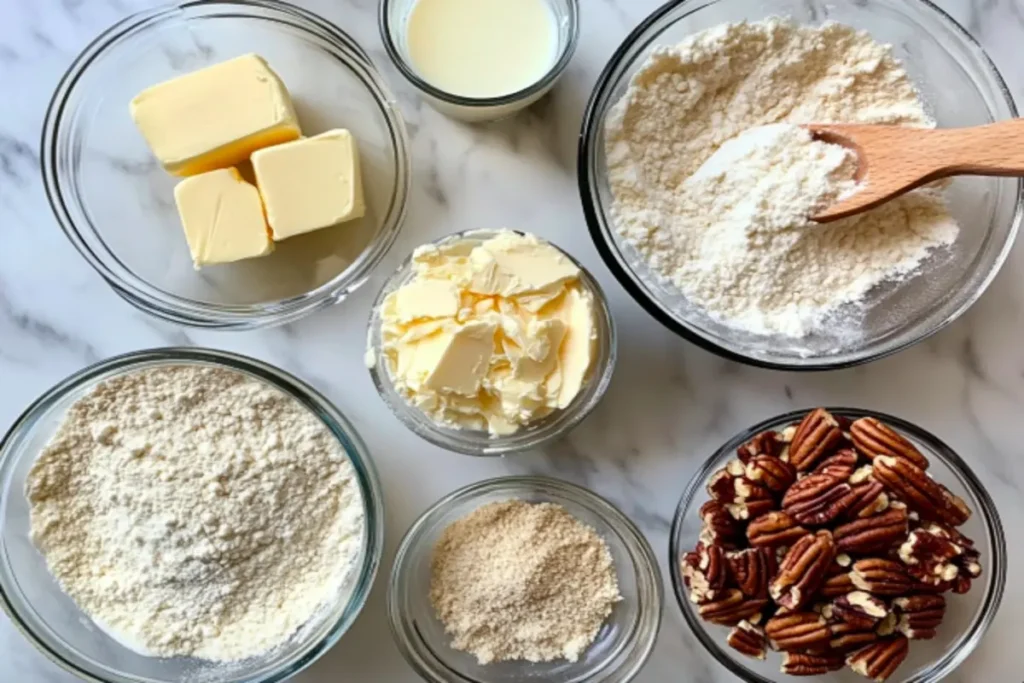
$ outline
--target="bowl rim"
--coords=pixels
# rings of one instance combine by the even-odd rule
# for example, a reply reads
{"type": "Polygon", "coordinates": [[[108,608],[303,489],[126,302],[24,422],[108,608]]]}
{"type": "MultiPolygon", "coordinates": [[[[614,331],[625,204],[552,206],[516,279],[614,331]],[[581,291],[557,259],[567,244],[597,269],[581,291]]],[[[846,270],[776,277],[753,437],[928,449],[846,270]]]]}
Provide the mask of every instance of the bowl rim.
{"type": "MultiPolygon", "coordinates": [[[[460,503],[473,501],[485,494],[507,492],[512,496],[523,489],[546,493],[554,498],[565,498],[584,502],[592,511],[601,511],[598,515],[623,541],[643,564],[648,589],[653,599],[650,603],[641,603],[641,615],[646,606],[650,623],[637,629],[633,635],[636,641],[626,643],[634,649],[620,671],[613,671],[615,678],[599,679],[605,683],[627,683],[644,667],[656,643],[664,610],[664,590],[660,568],[650,542],[634,522],[610,501],[593,491],[568,481],[542,475],[507,475],[481,480],[459,488],[443,496],[419,515],[403,536],[396,552],[387,588],[387,613],[393,640],[406,661],[423,679],[432,683],[480,683],[450,668],[434,668],[420,650],[426,647],[418,628],[408,628],[399,599],[413,551],[435,517],[460,503]]],[[[602,669],[599,673],[609,675],[602,669]]]]}
{"type": "MultiPolygon", "coordinates": [[[[826,411],[849,418],[874,417],[921,442],[940,456],[980,504],[979,512],[986,533],[991,539],[991,556],[986,565],[991,574],[990,587],[982,598],[978,614],[974,618],[959,647],[946,653],[926,669],[902,683],[937,683],[962,663],[978,645],[997,614],[1003,596],[1007,572],[1007,554],[1005,534],[998,511],[986,488],[963,459],[941,439],[925,429],[904,419],[879,411],[855,407],[825,406],[826,411]]],[[[678,608],[694,636],[716,661],[746,683],[774,683],[747,669],[710,637],[704,625],[689,606],[689,600],[678,563],[684,549],[679,546],[682,528],[696,496],[723,457],[734,452],[736,447],[761,432],[788,424],[795,424],[813,408],[791,411],[767,418],[729,438],[700,465],[686,486],[677,506],[669,533],[668,560],[670,579],[678,608]]]]}
{"type": "Polygon", "coordinates": [[[371,305],[367,329],[367,360],[373,357],[373,364],[366,363],[377,394],[404,426],[417,435],[435,446],[464,455],[479,457],[495,457],[525,452],[542,446],[570,432],[589,416],[601,401],[610,385],[617,361],[618,347],[617,325],[605,292],[597,280],[584,265],[559,245],[538,234],[507,228],[474,228],[445,235],[419,246],[440,246],[461,240],[483,239],[505,231],[530,236],[553,247],[578,267],[582,286],[593,295],[595,303],[594,314],[608,350],[594,358],[590,376],[568,407],[554,411],[539,422],[553,421],[531,432],[528,425],[509,435],[490,437],[482,447],[471,435],[480,435],[481,431],[457,430],[437,425],[395,393],[392,379],[380,352],[380,309],[385,298],[408,272],[417,248],[410,253],[382,284],[371,305]]]}
{"type": "MultiPolygon", "coordinates": [[[[382,488],[371,454],[352,424],[336,406],[311,385],[288,372],[270,364],[241,354],[202,347],[158,347],[117,355],[92,364],[64,378],[45,391],[27,407],[0,439],[0,484],[7,480],[14,465],[12,447],[33,430],[38,419],[69,393],[113,372],[115,376],[154,364],[206,364],[246,374],[269,385],[298,402],[320,420],[342,445],[355,473],[364,502],[365,518],[362,566],[352,580],[352,587],[343,612],[320,640],[311,642],[298,658],[258,678],[247,678],[248,683],[279,683],[307,668],[335,645],[353,624],[364,606],[374,583],[383,552],[385,511],[382,488]]],[[[0,573],[0,607],[20,633],[40,652],[62,669],[85,680],[97,683],[122,683],[129,680],[151,683],[152,679],[136,678],[119,673],[108,679],[84,669],[65,657],[44,637],[25,623],[10,596],[5,571],[0,573]]],[[[0,541],[0,550],[6,565],[6,544],[0,541]]],[[[0,503],[5,509],[7,502],[0,499],[0,503]]]]}
{"type": "MultiPolygon", "coordinates": [[[[588,231],[601,258],[622,287],[647,313],[669,330],[699,347],[726,359],[764,369],[806,372],[834,370],[852,367],[888,357],[925,340],[962,316],[985,292],[1005,264],[1024,218],[1024,179],[1017,182],[1015,207],[1008,235],[988,272],[972,293],[943,320],[933,328],[893,346],[866,355],[835,361],[824,355],[801,363],[766,359],[731,349],[708,338],[676,320],[652,299],[617,256],[605,231],[607,222],[596,208],[591,189],[594,183],[592,167],[601,138],[600,108],[616,84],[611,78],[627,55],[646,33],[676,9],[685,5],[696,4],[691,12],[724,0],[707,0],[699,4],[694,0],[668,0],[640,22],[620,43],[602,70],[592,90],[583,114],[577,149],[577,184],[588,231]]],[[[1003,98],[1012,118],[1019,115],[1015,99],[1002,74],[980,42],[947,12],[929,0],[906,0],[930,10],[969,46],[976,51],[1003,98]]]]}
{"type": "Polygon", "coordinates": [[[461,107],[472,108],[498,107],[518,103],[544,92],[552,86],[569,64],[578,44],[580,31],[579,22],[579,0],[561,0],[566,6],[569,23],[566,41],[557,58],[545,74],[534,82],[516,91],[505,95],[486,97],[468,97],[446,91],[431,84],[419,76],[403,56],[393,35],[389,14],[390,7],[398,0],[381,0],[378,4],[378,22],[379,30],[387,55],[398,70],[412,85],[424,93],[442,102],[461,107]]]}
{"type": "Polygon", "coordinates": [[[315,13],[281,0],[189,0],[132,13],[105,29],[78,53],[58,82],[45,111],[39,144],[41,173],[45,195],[56,222],[77,251],[117,294],[140,310],[156,317],[189,326],[215,329],[244,330],[288,323],[319,309],[340,302],[365,282],[393,245],[407,214],[412,177],[410,143],[404,121],[396,100],[366,51],[346,32],[315,13]],[[98,255],[82,234],[91,232],[103,243],[101,234],[90,221],[80,227],[69,208],[77,202],[66,187],[58,146],[66,126],[64,114],[81,81],[95,61],[102,59],[126,37],[141,34],[160,22],[178,20],[188,11],[211,12],[200,17],[258,19],[295,28],[306,39],[313,37],[327,43],[346,58],[340,61],[358,78],[379,109],[386,126],[395,166],[394,188],[376,234],[352,263],[332,280],[301,294],[259,304],[219,304],[191,299],[170,293],[137,275],[113,253],[98,255]],[[119,264],[117,271],[106,261],[119,264]]]}

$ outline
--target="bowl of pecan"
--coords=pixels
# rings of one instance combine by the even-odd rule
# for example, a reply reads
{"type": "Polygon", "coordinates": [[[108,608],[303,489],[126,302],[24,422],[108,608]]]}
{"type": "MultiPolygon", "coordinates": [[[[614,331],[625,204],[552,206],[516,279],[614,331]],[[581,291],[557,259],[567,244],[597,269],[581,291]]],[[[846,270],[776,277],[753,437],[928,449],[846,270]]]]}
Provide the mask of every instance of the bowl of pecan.
{"type": "Polygon", "coordinates": [[[818,408],[779,415],[738,434],[715,453],[688,484],[677,509],[670,537],[671,580],[682,614],[698,639],[718,661],[745,682],[768,683],[780,680],[779,673],[832,681],[934,682],[949,674],[972,652],[995,616],[1005,586],[1005,538],[994,503],[966,463],[941,440],[917,426],[885,414],[850,408],[818,408]]]}

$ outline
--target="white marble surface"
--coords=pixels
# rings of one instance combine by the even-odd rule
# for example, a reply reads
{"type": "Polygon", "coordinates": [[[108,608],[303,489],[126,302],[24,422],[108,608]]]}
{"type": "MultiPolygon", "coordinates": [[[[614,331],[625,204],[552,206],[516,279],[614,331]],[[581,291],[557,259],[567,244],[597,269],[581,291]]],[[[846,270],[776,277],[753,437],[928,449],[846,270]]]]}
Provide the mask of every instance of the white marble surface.
{"type": "MultiPolygon", "coordinates": [[[[416,170],[410,216],[394,249],[373,280],[345,304],[284,328],[250,333],[212,333],[184,329],[150,319],[115,296],[66,241],[50,215],[39,179],[38,143],[42,114],[57,78],[89,39],[147,0],[0,0],[0,428],[6,428],[30,400],[63,376],[101,358],[139,348],[173,344],[205,345],[244,352],[282,366],[317,385],[352,418],[375,455],[387,497],[387,545],[381,573],[365,610],[341,643],[297,680],[307,683],[417,680],[393,646],[384,615],[384,585],[397,541],[416,515],[441,495],[468,482],[506,473],[545,472],[587,485],[618,503],[646,532],[665,568],[669,520],[682,486],[707,452],[743,426],[785,409],[821,403],[863,405],[893,412],[932,429],[963,453],[993,495],[1008,530],[1012,569],[1024,562],[1020,528],[1024,521],[1024,461],[1020,461],[1024,399],[1024,249],[1018,247],[990,290],[968,315],[927,342],[887,360],[837,373],[802,375],[759,370],[727,362],[691,346],[654,323],[618,286],[603,266],[586,233],[575,182],[576,136],[584,103],[603,64],[630,28],[657,5],[660,0],[583,0],[583,33],[575,59],[552,96],[515,120],[475,129],[449,121],[420,103],[388,64],[377,33],[374,0],[314,0],[308,6],[352,32],[380,63],[398,94],[410,127],[416,170]],[[548,452],[504,460],[477,460],[437,450],[405,431],[376,397],[362,362],[363,329],[373,293],[384,274],[417,243],[456,229],[500,224],[526,228],[559,241],[593,269],[608,290],[621,333],[620,358],[615,379],[601,407],[570,438],[548,452]]],[[[982,40],[1020,99],[1024,98],[1024,65],[1018,48],[1024,35],[1024,7],[1019,0],[937,0],[982,40]]],[[[1020,681],[1024,664],[1019,632],[1024,616],[1024,587],[1012,580],[993,628],[969,661],[948,680],[1020,681]]],[[[666,602],[658,648],[637,681],[722,681],[731,679],[690,637],[673,601],[666,602]]],[[[0,615],[0,681],[56,683],[72,679],[41,656],[0,615]]]]}

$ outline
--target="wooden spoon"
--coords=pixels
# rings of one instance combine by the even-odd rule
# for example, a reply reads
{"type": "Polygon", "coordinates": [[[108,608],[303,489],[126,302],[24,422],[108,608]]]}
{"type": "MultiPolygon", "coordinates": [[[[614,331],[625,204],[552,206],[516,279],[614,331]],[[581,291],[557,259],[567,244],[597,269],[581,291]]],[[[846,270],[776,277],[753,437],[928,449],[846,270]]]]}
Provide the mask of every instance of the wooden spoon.
{"type": "Polygon", "coordinates": [[[855,178],[861,186],[857,191],[811,218],[818,223],[827,223],[865,211],[924,184],[953,175],[1024,176],[1024,119],[1013,119],[977,127],[954,129],[930,129],[885,125],[838,124],[811,124],[803,126],[817,139],[851,148],[857,155],[858,166],[855,178]]]}

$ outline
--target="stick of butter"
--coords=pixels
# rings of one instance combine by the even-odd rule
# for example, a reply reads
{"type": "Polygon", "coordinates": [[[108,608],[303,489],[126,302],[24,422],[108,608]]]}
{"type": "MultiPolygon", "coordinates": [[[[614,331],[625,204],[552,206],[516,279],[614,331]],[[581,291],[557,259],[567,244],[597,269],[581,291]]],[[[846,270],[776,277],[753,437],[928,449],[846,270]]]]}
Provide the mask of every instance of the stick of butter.
{"type": "Polygon", "coordinates": [[[183,179],[175,188],[175,199],[195,267],[236,261],[265,255],[274,250],[264,215],[259,193],[255,186],[245,181],[234,167],[212,171],[183,179]]]}
{"type": "Polygon", "coordinates": [[[301,133],[290,95],[283,83],[262,58],[254,54],[247,54],[153,86],[139,93],[130,103],[131,115],[152,151],[167,171],[175,175],[186,176],[235,165],[246,160],[256,149],[296,139],[301,133]]]}
{"type": "Polygon", "coordinates": [[[361,217],[365,212],[358,152],[356,142],[348,129],[334,129],[318,135],[259,150],[252,155],[252,163],[257,183],[266,208],[267,217],[274,239],[278,241],[361,217]]]}

